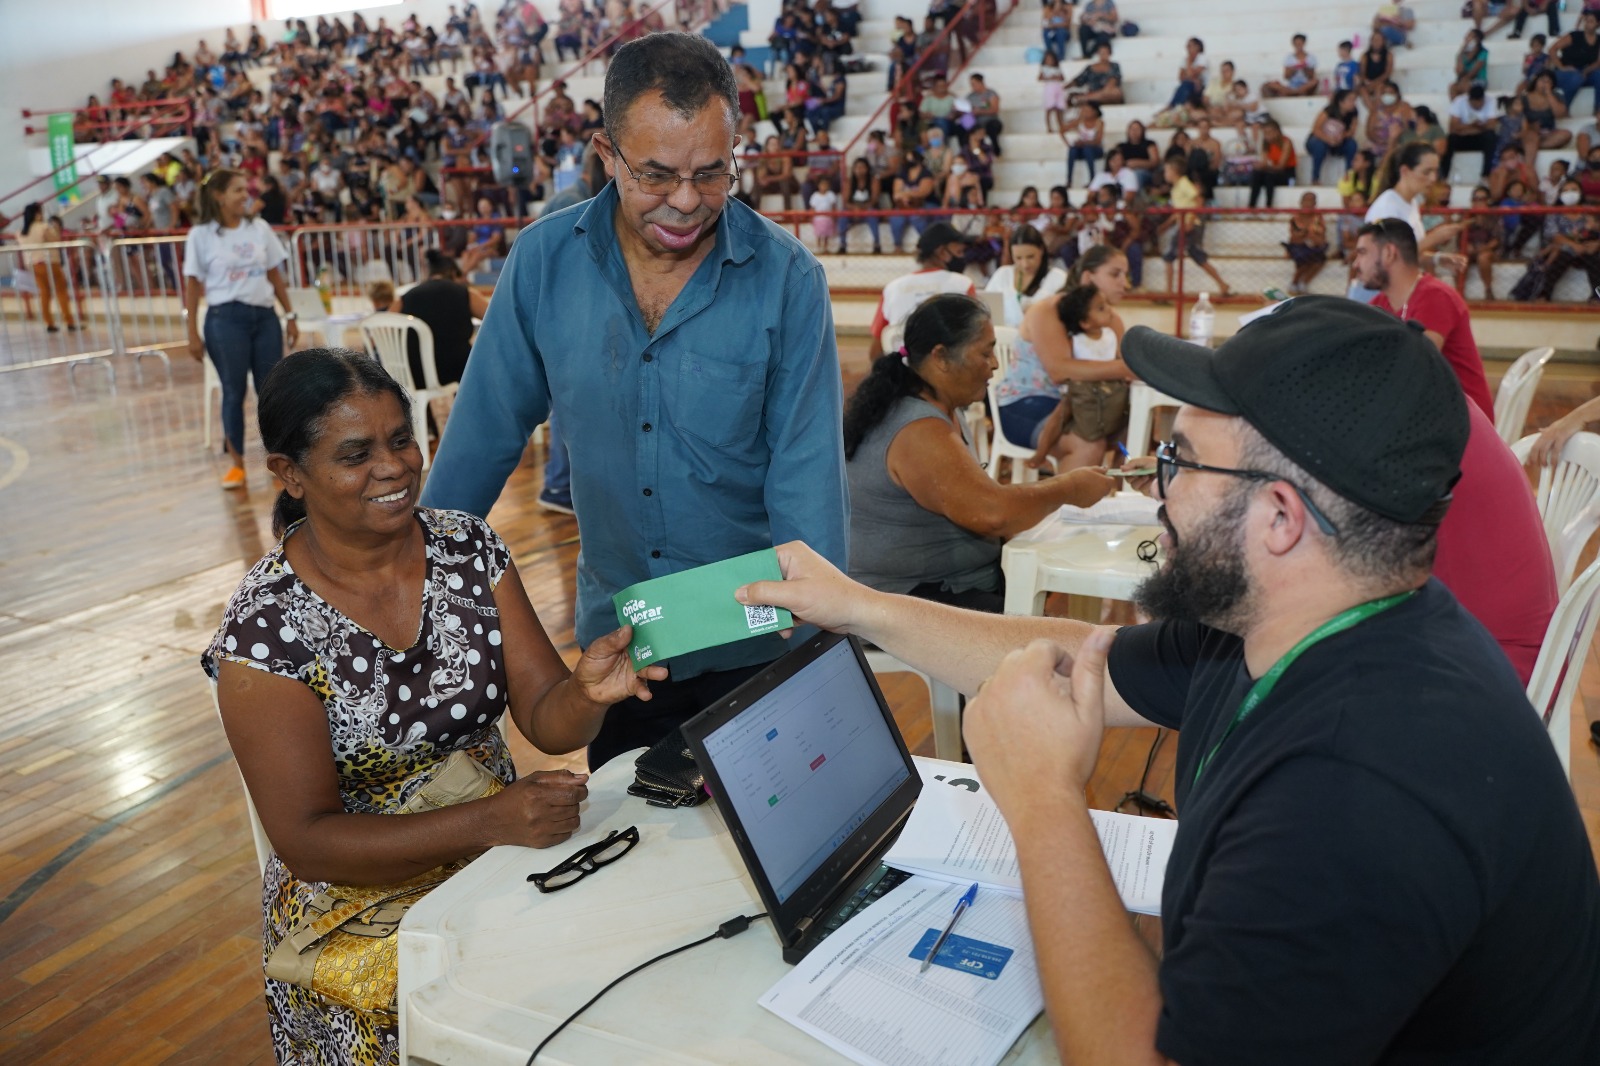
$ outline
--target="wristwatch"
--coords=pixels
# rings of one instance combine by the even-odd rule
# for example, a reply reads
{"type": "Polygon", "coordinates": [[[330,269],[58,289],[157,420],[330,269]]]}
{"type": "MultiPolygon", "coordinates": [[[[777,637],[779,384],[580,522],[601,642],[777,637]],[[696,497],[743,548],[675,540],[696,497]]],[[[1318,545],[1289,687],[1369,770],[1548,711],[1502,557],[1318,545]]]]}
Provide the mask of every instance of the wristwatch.
{"type": "Polygon", "coordinates": [[[296,321],[298,317],[297,312],[291,310],[285,313],[284,318],[285,321],[296,321]]]}

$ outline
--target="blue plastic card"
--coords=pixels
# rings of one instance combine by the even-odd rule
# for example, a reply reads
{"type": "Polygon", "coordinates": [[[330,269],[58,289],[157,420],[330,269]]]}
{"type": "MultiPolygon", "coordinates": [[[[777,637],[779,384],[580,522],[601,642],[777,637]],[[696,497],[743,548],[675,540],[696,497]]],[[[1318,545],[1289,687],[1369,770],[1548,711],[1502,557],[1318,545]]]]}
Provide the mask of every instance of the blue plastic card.
{"type": "MultiPolygon", "coordinates": [[[[993,980],[997,979],[1013,954],[1013,949],[952,934],[946,940],[932,961],[933,965],[941,966],[993,980]]],[[[920,962],[937,940],[941,930],[929,927],[910,953],[910,957],[920,962]]]]}

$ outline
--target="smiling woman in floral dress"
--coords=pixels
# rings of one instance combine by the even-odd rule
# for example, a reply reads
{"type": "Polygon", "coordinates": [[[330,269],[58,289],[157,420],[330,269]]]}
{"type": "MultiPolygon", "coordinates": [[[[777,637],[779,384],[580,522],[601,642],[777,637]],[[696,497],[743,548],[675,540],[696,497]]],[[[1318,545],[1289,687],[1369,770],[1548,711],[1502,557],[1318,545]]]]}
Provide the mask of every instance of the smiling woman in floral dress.
{"type": "MultiPolygon", "coordinates": [[[[555,770],[518,780],[497,723],[504,712],[533,745],[553,755],[579,749],[594,736],[610,703],[634,695],[649,698],[646,681],[666,674],[659,666],[635,675],[628,664],[626,627],[594,641],[570,675],[535,615],[505,545],[484,522],[468,514],[417,507],[421,454],[412,433],[408,396],[375,361],[355,352],[320,348],[288,357],[268,376],[260,395],[259,420],[272,471],[285,486],[273,518],[280,542],[250,570],[225,608],[223,622],[202,660],[217,686],[224,727],[274,852],[263,877],[264,959],[305,914],[308,903],[329,885],[390,886],[433,872],[444,873],[495,844],[551,847],[577,830],[586,777],[555,770]],[[487,770],[482,799],[394,818],[458,750],[487,770]]],[[[384,1063],[398,1059],[396,1014],[345,1006],[304,987],[268,978],[266,986],[274,1049],[281,1064],[384,1063]]]]}

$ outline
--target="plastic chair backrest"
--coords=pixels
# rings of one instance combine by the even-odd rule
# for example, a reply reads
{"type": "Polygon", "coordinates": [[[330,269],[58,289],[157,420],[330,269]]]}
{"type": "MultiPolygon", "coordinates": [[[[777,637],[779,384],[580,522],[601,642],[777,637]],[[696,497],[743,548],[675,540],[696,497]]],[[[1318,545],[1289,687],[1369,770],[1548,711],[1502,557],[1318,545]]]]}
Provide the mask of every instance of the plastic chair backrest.
{"type": "Polygon", "coordinates": [[[1545,723],[1564,770],[1570,779],[1571,707],[1600,615],[1600,559],[1582,573],[1562,595],[1547,629],[1527,690],[1532,707],[1545,723]]]}
{"type": "Polygon", "coordinates": [[[380,311],[361,320],[360,326],[369,354],[378,359],[391,376],[414,392],[424,389],[436,390],[440,387],[435,361],[433,335],[427,323],[413,316],[380,311]],[[408,357],[408,335],[411,331],[417,333],[425,382],[413,382],[408,357]]]}
{"type": "MultiPolygon", "coordinates": [[[[247,816],[260,871],[264,877],[273,849],[261,823],[247,784],[240,771],[240,782],[245,802],[247,816]]],[[[216,681],[212,680],[209,685],[214,708],[221,722],[221,712],[216,681]]]]}
{"type": "MultiPolygon", "coordinates": [[[[1554,467],[1546,466],[1540,470],[1536,498],[1550,547],[1559,591],[1567,588],[1582,552],[1600,523],[1600,435],[1581,431],[1569,439],[1554,467]]],[[[1526,460],[1537,435],[1530,435],[1512,444],[1512,451],[1521,460],[1526,460]]]]}
{"type": "Polygon", "coordinates": [[[1018,329],[997,324],[994,328],[996,341],[995,350],[997,369],[992,380],[996,383],[1006,375],[1015,356],[1016,344],[1018,337],[1018,329]]]}
{"type": "Polygon", "coordinates": [[[1529,350],[1515,361],[1501,380],[1494,402],[1494,419],[1497,432],[1506,443],[1514,442],[1521,433],[1545,366],[1553,355],[1555,348],[1546,346],[1529,350]]]}

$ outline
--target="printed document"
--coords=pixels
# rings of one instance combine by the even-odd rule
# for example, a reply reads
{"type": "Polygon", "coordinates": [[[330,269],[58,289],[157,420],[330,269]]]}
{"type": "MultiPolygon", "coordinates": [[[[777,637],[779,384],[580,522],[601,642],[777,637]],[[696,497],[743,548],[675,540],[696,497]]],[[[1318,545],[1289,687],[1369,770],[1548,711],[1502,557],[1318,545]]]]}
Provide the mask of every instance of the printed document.
{"type": "Polygon", "coordinates": [[[925,973],[920,964],[967,886],[913,876],[861,911],[819,945],[759,1000],[760,1005],[855,1061],[870,1066],[994,1066],[1044,1007],[1023,901],[1014,895],[982,888],[925,973]]]}
{"type": "MultiPolygon", "coordinates": [[[[901,835],[883,858],[885,864],[913,873],[964,885],[974,882],[1020,896],[1021,884],[1014,840],[1000,812],[969,765],[919,758],[915,759],[925,785],[901,835]]],[[[1177,830],[1177,821],[1090,810],[1106,859],[1125,908],[1136,913],[1159,915],[1164,874],[1177,830]]]]}

